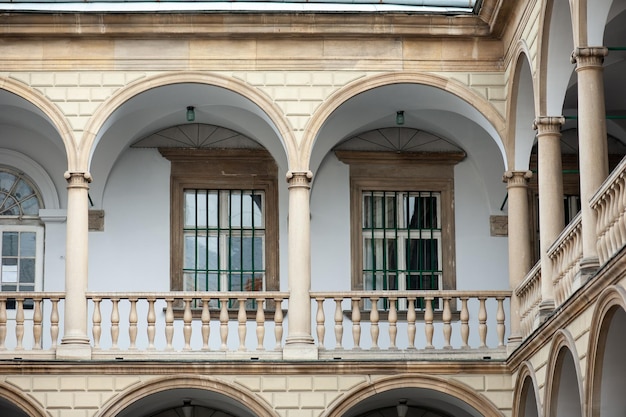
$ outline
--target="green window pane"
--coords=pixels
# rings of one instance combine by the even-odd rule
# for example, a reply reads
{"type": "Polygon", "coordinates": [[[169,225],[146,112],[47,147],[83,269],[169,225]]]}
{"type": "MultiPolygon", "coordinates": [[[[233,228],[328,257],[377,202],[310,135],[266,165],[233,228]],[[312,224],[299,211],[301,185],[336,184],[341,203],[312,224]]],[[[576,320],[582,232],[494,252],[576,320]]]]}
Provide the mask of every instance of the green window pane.
{"type": "Polygon", "coordinates": [[[20,232],[20,257],[35,257],[36,253],[36,232],[20,232]]]}
{"type": "Polygon", "coordinates": [[[2,241],[2,256],[18,256],[18,250],[19,236],[18,232],[3,232],[2,241]]]}
{"type": "Polygon", "coordinates": [[[190,236],[186,235],[184,238],[184,256],[183,269],[195,269],[196,265],[196,240],[195,236],[190,236]]]}
{"type": "Polygon", "coordinates": [[[240,271],[242,268],[242,255],[243,257],[242,248],[242,238],[234,236],[230,238],[229,250],[230,249],[229,253],[230,259],[230,265],[229,269],[232,271],[240,271]]]}
{"type": "Polygon", "coordinates": [[[35,259],[21,259],[19,263],[19,279],[20,283],[30,283],[34,284],[35,280],[35,259]]]}

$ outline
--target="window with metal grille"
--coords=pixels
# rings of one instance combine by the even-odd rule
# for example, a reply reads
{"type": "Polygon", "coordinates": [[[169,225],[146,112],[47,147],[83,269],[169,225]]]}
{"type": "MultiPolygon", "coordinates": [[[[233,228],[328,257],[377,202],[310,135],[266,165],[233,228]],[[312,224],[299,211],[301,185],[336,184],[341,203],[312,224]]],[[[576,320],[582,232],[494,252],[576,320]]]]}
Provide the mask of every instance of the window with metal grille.
{"type": "Polygon", "coordinates": [[[263,190],[212,190],[193,189],[184,191],[183,272],[183,291],[259,291],[264,289],[265,283],[265,196],[263,190]]]}
{"type": "MultiPolygon", "coordinates": [[[[440,193],[429,191],[399,192],[393,191],[364,191],[362,196],[363,280],[363,288],[367,290],[434,290],[442,288],[442,238],[440,193]]],[[[380,308],[387,308],[385,301],[381,300],[380,308]]]]}

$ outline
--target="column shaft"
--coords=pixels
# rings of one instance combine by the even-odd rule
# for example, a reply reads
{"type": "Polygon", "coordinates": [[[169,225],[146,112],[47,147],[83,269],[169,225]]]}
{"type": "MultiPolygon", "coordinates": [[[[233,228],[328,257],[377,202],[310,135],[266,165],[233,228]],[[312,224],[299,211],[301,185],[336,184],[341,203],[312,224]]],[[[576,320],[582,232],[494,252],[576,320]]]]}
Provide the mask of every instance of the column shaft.
{"type": "MultiPolygon", "coordinates": [[[[504,180],[507,184],[508,196],[508,233],[509,255],[509,277],[510,287],[514,291],[523,280],[531,266],[531,256],[528,196],[528,181],[531,176],[530,171],[509,171],[504,174],[504,180]]],[[[518,299],[513,292],[511,300],[510,334],[508,343],[515,344],[521,342],[519,307],[518,299]]]]}
{"type": "Polygon", "coordinates": [[[293,354],[301,357],[306,356],[313,344],[313,339],[311,335],[311,306],[310,293],[311,279],[310,242],[310,212],[309,205],[310,183],[312,176],[312,172],[306,171],[304,172],[288,172],[287,177],[289,192],[289,228],[288,233],[289,243],[288,260],[289,264],[288,269],[289,275],[288,279],[289,287],[289,311],[288,315],[289,325],[285,349],[304,347],[305,351],[293,354]]]}
{"type": "Polygon", "coordinates": [[[552,270],[552,264],[547,255],[548,250],[563,229],[564,225],[563,184],[560,140],[561,136],[560,129],[564,122],[564,117],[538,117],[534,124],[537,130],[538,146],[538,170],[539,204],[540,250],[541,274],[542,278],[541,287],[542,301],[540,307],[540,315],[545,316],[554,309],[554,298],[552,270]]]}
{"type": "Polygon", "coordinates": [[[606,115],[604,99],[603,70],[602,66],[604,58],[607,54],[607,49],[603,47],[576,48],[572,55],[572,61],[577,64],[576,70],[578,78],[578,123],[579,145],[580,182],[582,221],[583,249],[583,258],[581,262],[581,271],[583,275],[588,275],[598,268],[598,259],[596,245],[596,216],[588,202],[608,175],[608,157],[606,131],[606,115]]]}
{"type": "Polygon", "coordinates": [[[57,358],[64,358],[79,359],[90,358],[91,350],[87,333],[87,307],[86,292],[88,281],[88,191],[91,178],[88,173],[73,173],[65,174],[68,184],[67,228],[66,247],[65,301],[64,322],[64,333],[61,343],[57,349],[57,358]]]}

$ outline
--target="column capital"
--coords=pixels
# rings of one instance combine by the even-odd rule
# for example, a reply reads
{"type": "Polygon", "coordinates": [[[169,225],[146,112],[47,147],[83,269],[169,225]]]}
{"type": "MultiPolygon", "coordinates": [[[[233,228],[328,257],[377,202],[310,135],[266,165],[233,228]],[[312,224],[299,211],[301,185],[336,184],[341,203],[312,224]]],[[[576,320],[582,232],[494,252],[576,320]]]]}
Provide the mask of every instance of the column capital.
{"type": "Polygon", "coordinates": [[[565,122],[565,118],[562,116],[538,116],[533,122],[533,129],[538,131],[538,134],[547,133],[560,133],[561,128],[565,122]]]}
{"type": "Polygon", "coordinates": [[[92,181],[92,177],[90,173],[86,172],[73,172],[67,171],[64,173],[64,177],[68,183],[68,187],[88,187],[88,184],[92,181]]]}
{"type": "Polygon", "coordinates": [[[573,64],[577,64],[577,69],[588,67],[601,67],[604,61],[604,57],[608,55],[608,48],[600,46],[598,47],[592,47],[589,46],[585,47],[576,47],[571,55],[571,61],[573,64]]]}
{"type": "Polygon", "coordinates": [[[506,171],[503,175],[503,182],[507,182],[507,188],[520,187],[527,187],[529,181],[532,176],[532,171],[506,171]]]}
{"type": "Polygon", "coordinates": [[[313,177],[312,171],[288,171],[286,175],[286,179],[288,183],[288,188],[297,187],[301,187],[310,188],[310,183],[313,177]]]}

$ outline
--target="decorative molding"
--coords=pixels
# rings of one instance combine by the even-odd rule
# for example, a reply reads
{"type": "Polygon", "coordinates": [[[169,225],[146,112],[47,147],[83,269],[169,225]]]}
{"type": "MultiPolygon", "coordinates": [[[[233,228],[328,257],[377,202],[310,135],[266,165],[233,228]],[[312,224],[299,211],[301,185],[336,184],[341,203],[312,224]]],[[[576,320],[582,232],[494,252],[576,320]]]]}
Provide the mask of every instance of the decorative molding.
{"type": "Polygon", "coordinates": [[[528,183],[532,175],[532,171],[506,171],[503,176],[503,182],[507,182],[507,189],[518,187],[524,187],[524,188],[528,187],[528,183]]]}
{"type": "Polygon", "coordinates": [[[533,122],[533,129],[538,131],[538,135],[549,134],[555,134],[560,133],[561,128],[565,122],[565,118],[562,116],[538,116],[533,122]]]}
{"type": "Polygon", "coordinates": [[[573,50],[571,57],[572,64],[577,64],[577,70],[582,68],[593,67],[601,67],[604,61],[604,59],[608,54],[608,49],[605,47],[578,47],[573,50]]]}
{"type": "Polygon", "coordinates": [[[200,149],[215,148],[219,149],[226,148],[231,149],[235,148],[254,149],[262,149],[261,145],[252,139],[237,132],[220,126],[214,125],[195,123],[190,123],[169,127],[151,134],[133,143],[130,147],[139,148],[181,148],[200,149]]]}

